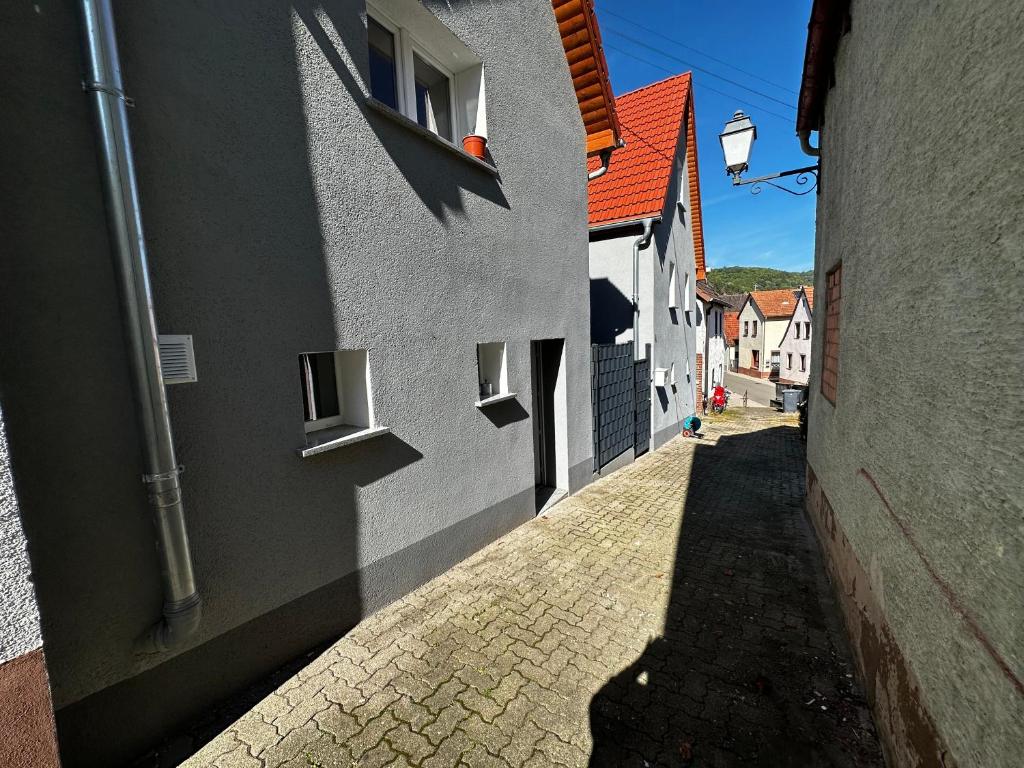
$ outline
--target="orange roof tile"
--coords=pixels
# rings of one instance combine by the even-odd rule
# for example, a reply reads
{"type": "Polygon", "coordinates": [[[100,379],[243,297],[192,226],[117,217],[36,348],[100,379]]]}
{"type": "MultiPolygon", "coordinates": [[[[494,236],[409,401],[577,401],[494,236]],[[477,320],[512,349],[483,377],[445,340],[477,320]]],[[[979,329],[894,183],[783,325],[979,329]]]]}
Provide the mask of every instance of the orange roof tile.
{"type": "Polygon", "coordinates": [[[754,301],[764,316],[768,318],[789,317],[793,314],[797,305],[797,298],[800,293],[799,289],[777,289],[779,290],[751,291],[748,301],[754,301]]]}
{"type": "MultiPolygon", "coordinates": [[[[687,72],[618,96],[616,106],[626,146],[616,152],[606,173],[589,184],[589,223],[591,227],[640,219],[662,214],[671,181],[682,125],[686,120],[686,155],[690,158],[689,173],[691,211],[697,278],[705,279],[705,261],[691,74],[687,72]]],[[[595,170],[600,163],[592,158],[588,170],[595,170]]]]}
{"type": "Polygon", "coordinates": [[[621,134],[597,20],[592,0],[551,0],[586,131],[586,148],[588,156],[617,148],[621,142],[621,134]]]}
{"type": "Polygon", "coordinates": [[[732,345],[738,341],[739,333],[739,315],[738,311],[727,311],[724,314],[724,331],[727,344],[732,345]]]}
{"type": "Polygon", "coordinates": [[[814,295],[814,288],[806,286],[803,288],[807,298],[809,308],[813,311],[814,295]]]}

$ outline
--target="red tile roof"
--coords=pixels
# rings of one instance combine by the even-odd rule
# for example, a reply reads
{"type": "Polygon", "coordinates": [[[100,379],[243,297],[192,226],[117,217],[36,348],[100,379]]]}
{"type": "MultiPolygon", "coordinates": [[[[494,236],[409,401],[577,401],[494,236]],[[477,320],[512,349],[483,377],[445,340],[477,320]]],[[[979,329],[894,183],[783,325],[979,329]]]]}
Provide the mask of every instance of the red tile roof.
{"type": "Polygon", "coordinates": [[[724,332],[728,346],[737,342],[739,337],[739,315],[738,311],[731,311],[727,310],[724,314],[724,332]]]}
{"type": "Polygon", "coordinates": [[[586,133],[586,148],[588,156],[615,149],[620,145],[621,133],[597,20],[591,0],[551,0],[573,82],[586,133]]]}
{"type": "Polygon", "coordinates": [[[810,309],[813,310],[814,298],[814,287],[807,286],[803,289],[806,295],[808,303],[810,309]]]}
{"type": "Polygon", "coordinates": [[[757,291],[751,292],[748,301],[754,301],[764,316],[768,318],[791,317],[797,305],[797,298],[800,293],[799,289],[777,289],[779,290],[757,291]]]}
{"type": "MultiPolygon", "coordinates": [[[[697,278],[705,279],[705,264],[691,73],[684,73],[618,96],[616,107],[626,146],[616,152],[606,174],[588,184],[590,227],[635,220],[662,214],[672,177],[682,125],[686,121],[686,155],[690,159],[689,172],[691,211],[697,278]]],[[[592,158],[587,168],[594,171],[600,163],[592,158]]]]}

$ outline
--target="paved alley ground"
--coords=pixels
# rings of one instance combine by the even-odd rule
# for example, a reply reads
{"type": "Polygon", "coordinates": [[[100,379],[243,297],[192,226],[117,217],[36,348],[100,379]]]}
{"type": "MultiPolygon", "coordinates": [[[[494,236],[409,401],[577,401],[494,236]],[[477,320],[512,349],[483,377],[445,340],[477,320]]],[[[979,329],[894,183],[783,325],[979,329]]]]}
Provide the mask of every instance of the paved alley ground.
{"type": "Polygon", "coordinates": [[[679,438],[587,488],[356,627],[184,764],[225,768],[293,766],[502,766],[883,766],[873,724],[858,686],[811,530],[803,518],[803,448],[794,419],[766,410],[736,410],[706,422],[703,440],[679,438]]]}
{"type": "Polygon", "coordinates": [[[753,407],[760,407],[767,408],[775,397],[776,383],[765,379],[760,379],[731,371],[724,371],[724,385],[733,393],[730,405],[735,406],[742,406],[744,392],[748,397],[748,406],[753,407]]]}

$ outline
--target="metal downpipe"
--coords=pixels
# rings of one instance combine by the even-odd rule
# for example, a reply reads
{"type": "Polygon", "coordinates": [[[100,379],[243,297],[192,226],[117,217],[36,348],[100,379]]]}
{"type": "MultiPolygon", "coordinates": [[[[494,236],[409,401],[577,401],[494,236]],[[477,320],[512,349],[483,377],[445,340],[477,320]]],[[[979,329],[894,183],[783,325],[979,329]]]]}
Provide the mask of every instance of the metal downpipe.
{"type": "Polygon", "coordinates": [[[633,294],[632,298],[633,308],[633,326],[634,360],[639,359],[638,341],[639,321],[639,251],[641,247],[646,247],[650,241],[654,220],[652,216],[643,220],[643,233],[633,242],[633,294]]]}
{"type": "Polygon", "coordinates": [[[174,648],[196,631],[201,619],[201,600],[196,587],[181,497],[180,472],[174,449],[165,388],[163,384],[154,311],[126,107],[131,103],[124,93],[112,11],[110,0],[80,0],[87,77],[83,84],[93,106],[99,163],[115,270],[119,286],[133,388],[143,442],[143,477],[153,512],[164,595],[163,616],[137,643],[138,652],[153,653],[174,648]]]}
{"type": "Polygon", "coordinates": [[[610,150],[606,150],[600,153],[601,166],[588,174],[588,182],[596,179],[602,176],[607,172],[610,162],[612,151],[610,150]]]}
{"type": "Polygon", "coordinates": [[[820,132],[819,135],[819,147],[815,147],[810,144],[810,131],[808,130],[797,131],[797,135],[800,143],[801,150],[806,154],[813,157],[820,157],[820,132]]]}

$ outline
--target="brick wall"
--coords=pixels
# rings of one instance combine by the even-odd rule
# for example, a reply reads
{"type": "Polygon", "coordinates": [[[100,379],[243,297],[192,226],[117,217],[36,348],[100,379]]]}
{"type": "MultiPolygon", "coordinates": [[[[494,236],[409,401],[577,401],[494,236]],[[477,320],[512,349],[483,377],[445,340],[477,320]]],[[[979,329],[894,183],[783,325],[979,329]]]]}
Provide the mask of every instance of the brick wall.
{"type": "Polygon", "coordinates": [[[694,402],[699,406],[702,400],[704,392],[703,363],[703,354],[698,352],[696,355],[696,364],[695,397],[694,402]]]}
{"type": "Polygon", "coordinates": [[[824,349],[822,365],[821,392],[830,402],[835,403],[838,383],[838,365],[840,330],[841,284],[842,264],[840,263],[826,274],[826,303],[824,349]]]}

